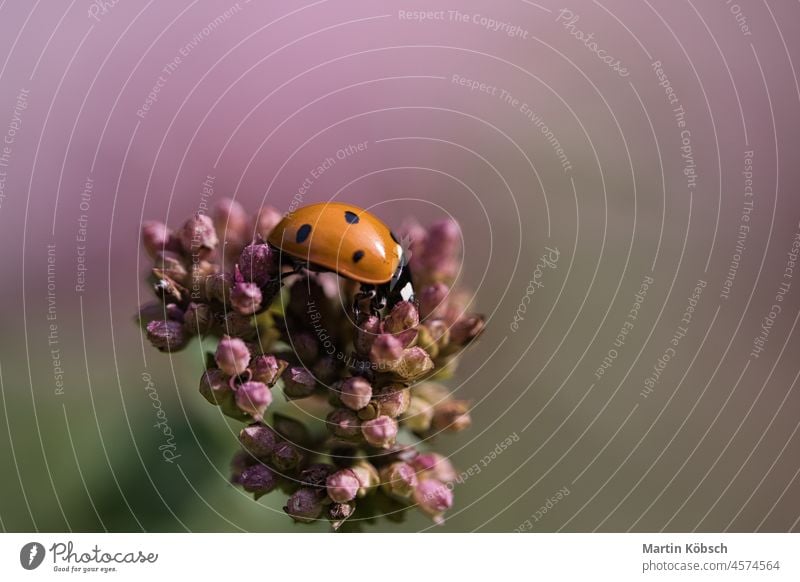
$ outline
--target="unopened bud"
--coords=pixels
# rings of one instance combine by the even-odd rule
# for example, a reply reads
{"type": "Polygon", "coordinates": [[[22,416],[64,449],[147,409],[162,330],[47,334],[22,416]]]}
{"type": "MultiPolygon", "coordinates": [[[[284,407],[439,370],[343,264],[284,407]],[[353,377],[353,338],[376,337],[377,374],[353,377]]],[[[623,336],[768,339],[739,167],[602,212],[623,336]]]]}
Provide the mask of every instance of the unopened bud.
{"type": "Polygon", "coordinates": [[[151,257],[155,258],[158,253],[167,250],[168,242],[170,239],[170,230],[165,224],[155,221],[147,221],[143,223],[141,232],[142,240],[142,244],[145,250],[151,257]]]}
{"type": "Polygon", "coordinates": [[[449,400],[439,404],[434,407],[434,414],[432,424],[433,428],[438,431],[445,430],[452,432],[457,432],[465,429],[469,427],[471,423],[471,418],[469,412],[469,402],[464,400],[449,400]]]}
{"type": "Polygon", "coordinates": [[[305,523],[310,523],[319,518],[322,513],[323,507],[323,498],[317,490],[312,488],[301,488],[290,496],[284,509],[295,521],[305,523]]]}
{"type": "Polygon", "coordinates": [[[259,463],[246,468],[241,472],[237,480],[240,485],[247,491],[254,494],[254,498],[257,499],[263,495],[269,493],[277,487],[278,483],[278,478],[273,471],[264,465],[259,463]]]}
{"type": "Polygon", "coordinates": [[[411,497],[418,484],[418,479],[415,471],[413,467],[407,463],[403,462],[394,462],[381,470],[380,474],[381,480],[381,487],[385,493],[395,498],[402,499],[407,499],[411,497]]]}
{"type": "Polygon", "coordinates": [[[446,484],[456,482],[457,476],[455,469],[449,459],[437,453],[430,452],[417,455],[411,462],[411,464],[421,478],[434,478],[446,484]]]}
{"type": "Polygon", "coordinates": [[[410,430],[418,434],[427,432],[430,428],[432,422],[434,411],[434,406],[426,400],[416,396],[412,396],[407,410],[403,416],[403,424],[410,430]]]}
{"type": "Polygon", "coordinates": [[[184,224],[180,231],[179,236],[182,246],[186,253],[204,256],[214,250],[218,244],[218,240],[213,223],[210,217],[201,213],[197,213],[184,224]]]}
{"type": "Polygon", "coordinates": [[[154,347],[163,352],[171,352],[178,351],[185,347],[188,340],[187,335],[182,324],[178,322],[170,320],[155,320],[147,324],[146,330],[148,339],[154,347]]]}
{"type": "Polygon", "coordinates": [[[384,321],[384,330],[386,333],[397,334],[401,332],[415,328],[419,325],[419,314],[414,304],[408,301],[401,301],[396,304],[384,321]]]}
{"type": "Polygon", "coordinates": [[[305,368],[298,366],[290,366],[282,375],[284,383],[284,393],[286,397],[291,399],[304,398],[310,396],[314,391],[316,385],[316,381],[312,374],[305,368]]]}
{"type": "Polygon", "coordinates": [[[387,416],[379,416],[377,418],[363,422],[361,428],[362,434],[367,442],[374,447],[379,448],[387,448],[394,444],[398,431],[398,426],[395,420],[387,416]]]}
{"type": "Polygon", "coordinates": [[[263,298],[261,290],[258,285],[242,281],[236,283],[231,290],[230,297],[230,304],[237,312],[243,315],[252,315],[258,312],[262,307],[262,300],[263,298]]]}
{"type": "Polygon", "coordinates": [[[336,436],[346,439],[351,439],[356,437],[360,434],[361,428],[361,422],[356,413],[349,409],[345,408],[341,408],[333,411],[327,416],[327,422],[330,429],[336,436]]]}
{"type": "Polygon", "coordinates": [[[250,425],[241,430],[239,434],[239,439],[244,449],[254,456],[261,459],[266,459],[270,457],[280,441],[280,437],[271,427],[259,422],[250,425]]]}
{"type": "Polygon", "coordinates": [[[229,384],[229,379],[220,369],[209,369],[204,372],[201,378],[200,387],[200,392],[209,403],[216,405],[220,405],[234,393],[229,384]]]}
{"type": "Polygon", "coordinates": [[[433,369],[434,365],[428,353],[422,347],[413,347],[405,350],[399,363],[394,367],[393,371],[404,380],[409,381],[420,378],[428,373],[433,369]]]}
{"type": "Polygon", "coordinates": [[[249,414],[256,420],[261,420],[264,413],[272,401],[272,395],[267,385],[260,382],[250,381],[240,385],[236,391],[236,403],[240,410],[249,414]]]}
{"type": "Polygon", "coordinates": [[[269,283],[273,276],[277,274],[278,268],[277,257],[273,249],[269,245],[262,243],[254,243],[247,246],[243,249],[239,258],[238,266],[245,280],[256,284],[261,287],[269,283]]]}
{"type": "Polygon", "coordinates": [[[251,357],[250,352],[245,343],[241,339],[228,336],[224,336],[220,341],[216,350],[215,359],[217,364],[224,372],[230,376],[237,376],[243,373],[248,366],[251,357]]]}
{"type": "Polygon", "coordinates": [[[367,380],[359,376],[353,376],[342,383],[340,389],[340,400],[344,405],[353,410],[359,410],[368,405],[372,396],[372,386],[367,380]]]}
{"type": "Polygon", "coordinates": [[[423,479],[419,483],[414,492],[414,500],[422,511],[431,517],[435,523],[440,524],[444,522],[443,513],[452,507],[453,503],[453,495],[451,489],[446,485],[436,479],[423,479]]]}
{"type": "Polygon", "coordinates": [[[328,477],[326,483],[328,496],[335,502],[340,503],[344,503],[350,501],[355,498],[361,485],[359,480],[354,472],[349,469],[343,469],[334,473],[328,477]]]}
{"type": "Polygon", "coordinates": [[[265,354],[254,357],[250,363],[250,368],[253,380],[272,386],[276,383],[280,375],[286,367],[286,362],[277,359],[274,355],[265,354]]]}
{"type": "Polygon", "coordinates": [[[288,442],[284,441],[277,444],[271,456],[272,465],[281,472],[289,471],[297,467],[302,459],[302,454],[298,448],[288,442]]]}

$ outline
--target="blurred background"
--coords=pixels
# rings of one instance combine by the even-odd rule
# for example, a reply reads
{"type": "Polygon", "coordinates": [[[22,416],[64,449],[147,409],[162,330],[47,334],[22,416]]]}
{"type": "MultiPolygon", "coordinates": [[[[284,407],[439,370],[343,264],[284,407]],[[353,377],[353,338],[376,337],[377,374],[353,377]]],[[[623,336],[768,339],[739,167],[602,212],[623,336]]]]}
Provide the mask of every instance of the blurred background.
{"type": "MultiPolygon", "coordinates": [[[[253,211],[267,203],[285,211],[294,198],[308,203],[335,198],[370,208],[392,227],[412,216],[425,224],[449,214],[462,225],[465,248],[460,284],[476,291],[476,308],[488,316],[487,331],[470,349],[450,387],[475,403],[471,430],[441,438],[435,446],[469,475],[455,488],[456,503],[441,531],[784,531],[800,529],[800,399],[797,325],[800,294],[796,256],[800,224],[798,141],[800,7],[795,3],[573,1],[566,7],[549,1],[257,2],[221,0],[45,3],[10,0],[0,4],[0,257],[3,267],[0,357],[0,526],[7,531],[324,531],[328,526],[295,526],[282,511],[280,494],[253,501],[226,481],[239,424],[224,420],[196,391],[203,360],[198,344],[169,357],[148,346],[131,318],[148,293],[138,231],[143,220],[158,219],[176,227],[205,201],[231,196],[253,211]],[[175,436],[174,461],[164,461],[160,413],[175,436]],[[156,387],[161,414],[148,394],[148,379],[156,387]],[[315,170],[327,157],[337,161],[322,173],[315,170]]],[[[368,531],[420,531],[434,528],[421,514],[400,525],[382,521],[368,531]]]]}

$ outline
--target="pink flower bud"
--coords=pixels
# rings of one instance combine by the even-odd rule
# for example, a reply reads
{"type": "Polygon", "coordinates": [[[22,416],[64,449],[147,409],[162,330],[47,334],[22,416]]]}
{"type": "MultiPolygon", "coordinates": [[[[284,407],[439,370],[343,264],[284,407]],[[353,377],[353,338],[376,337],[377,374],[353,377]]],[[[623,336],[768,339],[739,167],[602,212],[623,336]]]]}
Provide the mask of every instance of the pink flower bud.
{"type": "Polygon", "coordinates": [[[384,319],[384,330],[386,333],[397,334],[401,332],[415,328],[419,325],[419,314],[414,304],[408,301],[401,301],[395,305],[388,316],[384,319]]]}
{"type": "Polygon", "coordinates": [[[250,352],[245,343],[241,339],[228,336],[223,336],[218,345],[215,356],[215,359],[220,369],[230,376],[237,376],[243,373],[249,364],[250,358],[250,352]]]}
{"type": "Polygon", "coordinates": [[[405,350],[401,360],[394,368],[394,372],[402,378],[408,381],[420,378],[428,373],[433,369],[434,365],[428,353],[422,347],[413,347],[405,350]]]}
{"type": "Polygon", "coordinates": [[[403,354],[403,346],[400,340],[396,337],[390,334],[381,334],[376,337],[371,348],[371,360],[379,369],[383,371],[392,369],[398,362],[403,354]]]}
{"type": "Polygon", "coordinates": [[[277,359],[274,355],[266,354],[254,357],[249,365],[252,373],[252,379],[256,381],[262,382],[270,386],[274,385],[283,370],[286,366],[286,363],[277,359]]]}
{"type": "Polygon", "coordinates": [[[451,328],[450,333],[450,340],[453,344],[460,345],[465,345],[477,337],[483,331],[485,324],[484,318],[479,315],[468,315],[458,319],[451,328]]]}
{"type": "Polygon", "coordinates": [[[398,431],[398,425],[395,420],[387,416],[381,416],[364,422],[361,427],[362,434],[367,442],[371,445],[377,448],[387,448],[394,444],[398,431]]]}
{"type": "Polygon", "coordinates": [[[413,494],[414,500],[422,511],[431,517],[435,523],[440,524],[444,523],[443,513],[452,507],[453,503],[453,495],[451,489],[446,485],[436,479],[425,479],[420,481],[413,494]]]}
{"type": "Polygon", "coordinates": [[[340,388],[340,400],[344,405],[353,410],[359,410],[368,405],[372,396],[372,386],[367,380],[359,376],[354,376],[344,381],[340,388]]]}
{"type": "Polygon", "coordinates": [[[180,231],[179,236],[182,247],[186,253],[202,257],[207,255],[216,248],[218,244],[218,240],[214,226],[210,217],[201,213],[197,213],[184,224],[180,231]]]}
{"type": "Polygon", "coordinates": [[[381,487],[390,496],[401,499],[408,499],[413,495],[414,491],[418,484],[418,479],[415,471],[413,467],[407,463],[403,462],[395,462],[382,469],[380,474],[381,478],[381,487]]]}
{"type": "Polygon", "coordinates": [[[255,230],[262,238],[266,240],[276,225],[282,220],[283,216],[277,209],[268,205],[264,205],[259,211],[256,219],[255,230]]]}
{"type": "Polygon", "coordinates": [[[437,453],[430,452],[428,453],[421,453],[412,460],[411,464],[415,470],[424,478],[434,478],[446,484],[455,482],[457,478],[457,474],[452,464],[449,459],[437,453]]]}
{"type": "Polygon", "coordinates": [[[335,502],[340,503],[345,503],[355,498],[361,485],[359,480],[354,472],[349,469],[343,469],[332,474],[328,477],[326,483],[328,496],[335,502]]]}
{"type": "Polygon", "coordinates": [[[255,420],[261,420],[264,413],[272,401],[272,395],[267,385],[260,382],[249,381],[240,385],[236,391],[236,403],[240,410],[251,415],[255,420]]]}
{"type": "Polygon", "coordinates": [[[440,431],[458,432],[467,428],[471,425],[471,418],[469,412],[470,405],[468,401],[455,399],[442,402],[434,407],[434,413],[432,425],[435,430],[440,431]]]}
{"type": "Polygon", "coordinates": [[[360,356],[364,357],[370,354],[371,349],[376,337],[380,332],[380,319],[376,316],[371,315],[364,318],[358,327],[356,331],[354,343],[356,351],[360,356]]]}
{"type": "Polygon", "coordinates": [[[148,255],[155,258],[158,253],[167,249],[171,234],[169,228],[163,223],[156,221],[147,221],[143,223],[141,233],[143,246],[148,255]]]}
{"type": "Polygon", "coordinates": [[[433,317],[439,317],[446,311],[449,288],[444,283],[436,283],[427,287],[423,288],[419,294],[419,311],[420,315],[423,320],[433,317]]]}
{"type": "Polygon", "coordinates": [[[232,307],[239,313],[243,315],[252,315],[261,310],[263,297],[260,289],[255,283],[239,282],[233,286],[230,296],[230,302],[232,307]]]}

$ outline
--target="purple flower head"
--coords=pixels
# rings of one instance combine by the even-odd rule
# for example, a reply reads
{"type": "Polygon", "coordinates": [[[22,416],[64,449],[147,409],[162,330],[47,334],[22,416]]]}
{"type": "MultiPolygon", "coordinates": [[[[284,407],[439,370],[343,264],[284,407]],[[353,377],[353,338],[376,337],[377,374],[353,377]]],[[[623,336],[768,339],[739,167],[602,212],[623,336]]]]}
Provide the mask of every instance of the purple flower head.
{"type": "Polygon", "coordinates": [[[398,431],[398,425],[395,420],[387,416],[381,416],[364,422],[361,428],[362,434],[367,442],[372,446],[378,448],[387,448],[394,444],[398,431]]]}
{"type": "Polygon", "coordinates": [[[368,405],[372,396],[372,386],[367,380],[359,376],[354,376],[347,379],[341,384],[340,391],[340,400],[344,405],[353,410],[360,410],[368,405]]]}
{"type": "Polygon", "coordinates": [[[359,479],[351,469],[343,469],[334,473],[327,478],[326,484],[328,496],[335,502],[340,503],[345,503],[355,498],[361,486],[359,479]]]}
{"type": "Polygon", "coordinates": [[[435,523],[440,524],[444,522],[443,513],[452,507],[453,503],[453,494],[451,489],[446,485],[436,479],[425,479],[420,481],[414,492],[413,498],[415,502],[421,510],[432,518],[435,523]]]}
{"type": "Polygon", "coordinates": [[[146,330],[148,339],[154,347],[163,352],[171,352],[178,351],[186,345],[188,338],[186,333],[182,324],[178,322],[170,320],[155,320],[147,324],[146,330]]]}
{"type": "Polygon", "coordinates": [[[316,489],[310,488],[301,488],[290,496],[284,509],[295,521],[305,523],[310,523],[319,518],[322,513],[323,507],[323,499],[316,489]]]}
{"type": "Polygon", "coordinates": [[[215,356],[216,363],[222,371],[231,376],[237,376],[242,374],[247,368],[251,357],[250,352],[244,341],[238,338],[233,338],[229,336],[223,336],[218,345],[215,356]]]}
{"type": "Polygon", "coordinates": [[[240,385],[236,391],[236,403],[240,410],[250,415],[257,420],[261,420],[264,413],[272,401],[272,395],[267,385],[260,382],[248,381],[240,385]]]}

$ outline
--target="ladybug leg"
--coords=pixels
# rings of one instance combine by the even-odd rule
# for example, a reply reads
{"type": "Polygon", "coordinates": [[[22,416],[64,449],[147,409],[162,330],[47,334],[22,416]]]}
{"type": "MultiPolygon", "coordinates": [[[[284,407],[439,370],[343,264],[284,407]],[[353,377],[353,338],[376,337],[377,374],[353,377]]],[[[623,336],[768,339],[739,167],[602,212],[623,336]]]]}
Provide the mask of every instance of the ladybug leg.
{"type": "Polygon", "coordinates": [[[360,291],[355,295],[353,303],[353,311],[356,321],[357,321],[362,312],[361,307],[362,302],[366,301],[370,301],[370,311],[375,314],[374,306],[375,298],[377,293],[373,286],[362,285],[360,291]]]}

